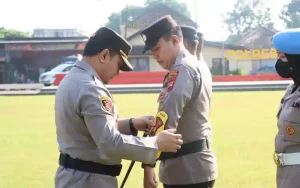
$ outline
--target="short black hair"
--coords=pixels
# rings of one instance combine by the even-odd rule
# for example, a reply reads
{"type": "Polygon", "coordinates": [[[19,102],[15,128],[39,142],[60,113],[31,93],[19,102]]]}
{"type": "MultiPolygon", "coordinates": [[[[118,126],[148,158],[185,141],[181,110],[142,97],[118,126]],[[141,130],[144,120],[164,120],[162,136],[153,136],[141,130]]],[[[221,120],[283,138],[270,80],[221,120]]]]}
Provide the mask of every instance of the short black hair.
{"type": "Polygon", "coordinates": [[[196,50],[197,46],[199,43],[197,40],[195,40],[188,38],[184,38],[184,39],[192,50],[196,50]]]}
{"type": "MultiPolygon", "coordinates": [[[[87,56],[88,57],[96,55],[97,53],[90,51],[84,50],[83,55],[83,56],[87,56]]],[[[110,48],[106,48],[109,50],[110,57],[111,56],[119,55],[120,54],[116,52],[116,50],[110,48]]],[[[103,48],[102,52],[104,50],[103,48]]],[[[99,52],[101,52],[100,50],[99,52]]]]}
{"type": "Polygon", "coordinates": [[[167,41],[170,40],[170,39],[172,35],[176,35],[179,39],[179,41],[182,41],[183,40],[183,36],[182,31],[180,27],[181,26],[176,26],[173,28],[168,32],[162,36],[163,39],[167,41]]]}

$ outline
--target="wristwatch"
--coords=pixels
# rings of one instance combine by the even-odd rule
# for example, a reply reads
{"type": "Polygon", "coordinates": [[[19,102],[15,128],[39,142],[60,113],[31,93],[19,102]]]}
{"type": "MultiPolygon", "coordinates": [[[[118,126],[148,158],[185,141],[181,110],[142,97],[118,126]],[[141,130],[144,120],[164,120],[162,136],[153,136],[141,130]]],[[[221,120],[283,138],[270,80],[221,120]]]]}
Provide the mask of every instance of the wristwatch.
{"type": "Polygon", "coordinates": [[[135,129],[133,125],[133,118],[130,118],[129,121],[130,131],[134,131],[135,129]]]}
{"type": "Polygon", "coordinates": [[[129,124],[130,130],[133,136],[134,134],[136,136],[138,132],[135,128],[133,124],[133,118],[130,118],[129,120],[129,124]]]}

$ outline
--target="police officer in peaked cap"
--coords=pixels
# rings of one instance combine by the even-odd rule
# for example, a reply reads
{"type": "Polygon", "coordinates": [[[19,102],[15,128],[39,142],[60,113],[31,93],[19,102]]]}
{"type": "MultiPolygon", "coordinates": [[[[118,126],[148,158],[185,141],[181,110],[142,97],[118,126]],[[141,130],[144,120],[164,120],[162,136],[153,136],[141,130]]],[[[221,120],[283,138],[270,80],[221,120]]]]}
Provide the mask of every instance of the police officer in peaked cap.
{"type": "Polygon", "coordinates": [[[202,52],[204,40],[203,39],[203,34],[199,32],[194,28],[190,26],[184,25],[182,25],[181,28],[183,36],[183,40],[185,48],[193,55],[199,60],[204,60],[202,56],[202,52]]]}
{"type": "Polygon", "coordinates": [[[199,42],[198,41],[197,30],[194,28],[190,26],[184,25],[179,26],[181,27],[183,38],[183,42],[185,47],[192,55],[196,57],[196,53],[197,47],[199,42]]]}
{"type": "MultiPolygon", "coordinates": [[[[177,133],[182,134],[183,144],[177,153],[162,152],[158,158],[160,160],[159,175],[159,179],[163,184],[164,188],[186,188],[190,187],[205,188],[212,188],[218,175],[216,158],[212,149],[211,140],[212,131],[210,123],[208,119],[210,108],[210,101],[211,97],[209,80],[202,76],[201,67],[196,57],[190,54],[186,49],[184,45],[184,39],[181,28],[175,22],[170,15],[166,15],[148,26],[141,31],[141,35],[144,39],[145,45],[143,52],[151,50],[155,59],[163,69],[169,71],[163,82],[163,87],[158,97],[158,113],[165,113],[165,128],[170,129],[176,129],[177,133]]],[[[155,162],[151,165],[147,164],[141,164],[144,169],[144,188],[150,188],[157,187],[154,170],[155,162]]]]}
{"type": "Polygon", "coordinates": [[[196,32],[198,31],[194,28],[190,26],[184,25],[182,25],[181,28],[183,36],[183,40],[185,48],[199,61],[200,66],[200,70],[203,80],[204,78],[207,82],[207,87],[209,90],[210,95],[212,95],[212,77],[211,72],[209,68],[202,55],[203,40],[202,35],[200,32],[196,32]]]}
{"type": "Polygon", "coordinates": [[[110,29],[105,27],[100,27],[88,40],[81,60],[76,62],[75,65],[68,73],[60,83],[56,92],[55,101],[55,118],[57,138],[60,154],[58,167],[55,178],[55,188],[71,188],[71,187],[90,188],[102,187],[107,188],[118,188],[117,177],[122,169],[121,159],[133,160],[142,162],[147,164],[151,164],[155,162],[158,151],[169,152],[175,152],[179,149],[182,142],[180,134],[174,134],[175,130],[167,130],[163,132],[155,137],[147,138],[137,137],[137,132],[152,128],[153,124],[153,116],[144,116],[139,118],[119,119],[117,107],[113,98],[109,91],[105,86],[113,78],[119,73],[119,70],[126,71],[132,70],[132,66],[127,59],[131,48],[130,44],[115,32],[110,29]]]}
{"type": "Polygon", "coordinates": [[[277,167],[277,174],[276,178],[277,188],[300,188],[300,111],[300,39],[300,28],[296,29],[289,29],[276,33],[273,37],[272,44],[278,53],[278,59],[275,65],[277,73],[283,78],[291,78],[293,82],[292,84],[288,86],[284,95],[281,100],[277,115],[277,120],[278,132],[275,138],[275,145],[274,160],[277,167]]]}

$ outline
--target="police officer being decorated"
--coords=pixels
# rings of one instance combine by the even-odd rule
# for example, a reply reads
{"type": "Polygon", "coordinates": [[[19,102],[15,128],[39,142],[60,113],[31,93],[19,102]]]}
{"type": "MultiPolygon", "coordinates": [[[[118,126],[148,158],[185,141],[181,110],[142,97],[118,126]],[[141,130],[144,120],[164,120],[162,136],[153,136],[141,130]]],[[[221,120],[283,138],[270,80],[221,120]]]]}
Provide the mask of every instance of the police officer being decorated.
{"type": "Polygon", "coordinates": [[[55,178],[55,188],[97,188],[101,187],[106,188],[118,188],[117,177],[122,169],[121,160],[124,159],[138,161],[148,164],[154,164],[158,152],[176,152],[182,143],[181,135],[174,134],[175,130],[167,130],[162,132],[156,136],[147,138],[137,137],[137,131],[144,131],[153,127],[153,118],[147,116],[139,118],[119,119],[118,111],[114,99],[105,85],[118,74],[120,70],[124,71],[128,71],[132,70],[132,66],[127,60],[131,47],[128,42],[115,32],[108,28],[102,27],[91,36],[85,47],[82,60],[75,63],[75,65],[64,78],[59,85],[55,97],[55,118],[57,138],[60,154],[59,165],[55,178]]]}
{"type": "Polygon", "coordinates": [[[275,65],[276,70],[281,77],[286,78],[291,78],[294,82],[287,89],[281,100],[277,115],[277,119],[278,132],[275,139],[275,147],[274,160],[277,167],[277,174],[276,178],[277,188],[300,188],[300,114],[300,44],[300,28],[295,29],[289,29],[277,33],[273,36],[272,43],[278,52],[278,59],[275,65]]]}
{"type": "MultiPolygon", "coordinates": [[[[161,18],[142,30],[141,33],[145,43],[143,53],[149,50],[151,50],[156,61],[160,64],[162,68],[168,70],[168,74],[163,82],[163,87],[158,97],[158,112],[159,116],[155,119],[161,119],[156,125],[169,129],[176,129],[177,133],[182,134],[183,144],[177,153],[163,152],[158,155],[158,160],[160,160],[159,173],[159,179],[163,184],[164,188],[189,188],[193,187],[202,188],[212,188],[218,175],[216,160],[211,144],[212,128],[209,120],[210,102],[211,98],[210,81],[201,75],[201,69],[200,64],[195,56],[191,55],[185,48],[181,29],[172,18],[169,14],[161,18]]],[[[144,188],[150,188],[157,187],[156,179],[153,167],[155,163],[151,165],[147,164],[143,164],[144,172],[144,188]]],[[[150,136],[156,135],[161,130],[159,127],[154,135],[151,131],[150,136]]]]}

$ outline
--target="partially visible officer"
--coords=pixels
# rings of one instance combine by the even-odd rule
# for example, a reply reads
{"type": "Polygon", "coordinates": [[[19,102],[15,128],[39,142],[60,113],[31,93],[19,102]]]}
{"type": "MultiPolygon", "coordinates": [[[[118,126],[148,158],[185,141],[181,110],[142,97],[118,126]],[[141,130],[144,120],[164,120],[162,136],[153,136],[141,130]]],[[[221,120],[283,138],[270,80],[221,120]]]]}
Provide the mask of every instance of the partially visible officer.
{"type": "MultiPolygon", "coordinates": [[[[159,158],[160,162],[159,177],[165,188],[189,188],[193,187],[202,188],[212,188],[217,177],[218,173],[216,158],[213,152],[211,142],[212,128],[208,118],[210,109],[210,98],[207,80],[202,77],[199,63],[196,58],[189,53],[185,48],[183,42],[183,38],[181,29],[172,18],[169,14],[161,18],[141,31],[141,35],[144,39],[145,45],[143,52],[151,50],[156,61],[165,69],[170,72],[163,82],[163,87],[158,99],[159,104],[158,111],[162,111],[166,113],[168,118],[165,128],[177,129],[177,133],[182,134],[183,144],[181,148],[177,153],[163,152],[159,158]]],[[[155,163],[152,165],[141,164],[144,169],[144,187],[147,188],[157,187],[154,170],[155,163]]]]}
{"type": "Polygon", "coordinates": [[[198,43],[199,41],[197,48],[196,53],[198,60],[203,59],[202,48],[203,50],[204,41],[203,34],[200,32],[197,33],[198,39],[198,43]]]}
{"type": "MultiPolygon", "coordinates": [[[[191,26],[187,26],[183,25],[181,27],[183,38],[183,42],[185,47],[199,62],[200,70],[202,77],[202,79],[205,79],[207,84],[206,87],[206,91],[209,98],[209,103],[211,103],[212,93],[212,76],[209,68],[202,55],[203,40],[202,35],[201,33],[197,32],[197,30],[191,26]]],[[[209,109],[210,111],[210,107],[209,105],[209,109]]]]}
{"type": "Polygon", "coordinates": [[[183,38],[183,43],[185,47],[190,53],[191,54],[197,58],[196,53],[197,47],[199,42],[198,41],[197,30],[194,28],[190,26],[185,25],[181,25],[180,27],[182,32],[183,38]]]}
{"type": "Polygon", "coordinates": [[[278,59],[275,65],[276,70],[279,75],[284,78],[292,78],[294,83],[289,86],[288,87],[281,101],[277,116],[277,120],[278,132],[275,139],[275,147],[274,160],[277,167],[277,175],[276,180],[277,184],[277,188],[300,188],[300,114],[300,44],[300,28],[296,29],[290,29],[279,32],[274,35],[272,42],[274,47],[278,52],[278,59]]]}
{"type": "Polygon", "coordinates": [[[152,125],[151,119],[144,117],[135,119],[119,120],[117,109],[112,96],[105,86],[111,79],[119,73],[119,70],[126,71],[133,70],[131,65],[126,58],[131,50],[131,46],[119,35],[106,27],[102,27],[89,39],[84,50],[82,61],[77,61],[75,65],[60,83],[56,93],[55,104],[55,118],[60,155],[59,164],[55,179],[55,188],[94,188],[98,187],[113,188],[118,188],[117,177],[121,170],[121,159],[133,160],[151,164],[155,162],[158,151],[168,151],[175,152],[179,149],[182,142],[180,134],[173,134],[176,130],[169,130],[162,132],[154,138],[148,138],[136,137],[138,131],[144,131],[152,125]]]}

